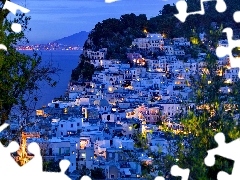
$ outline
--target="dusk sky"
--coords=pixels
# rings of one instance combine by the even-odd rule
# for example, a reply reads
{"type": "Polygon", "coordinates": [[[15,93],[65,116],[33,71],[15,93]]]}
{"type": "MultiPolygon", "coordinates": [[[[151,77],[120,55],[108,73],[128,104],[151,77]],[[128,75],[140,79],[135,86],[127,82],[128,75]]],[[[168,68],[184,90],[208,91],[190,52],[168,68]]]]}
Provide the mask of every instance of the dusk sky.
{"type": "MultiPolygon", "coordinates": [[[[30,21],[31,32],[26,34],[32,44],[41,43],[45,43],[49,42],[77,33],[81,31],[89,31],[94,28],[96,23],[101,22],[105,19],[110,18],[118,18],[124,14],[134,13],[137,15],[142,14],[146,14],[148,18],[156,16],[164,4],[172,4],[177,2],[177,0],[123,0],[109,4],[104,2],[104,0],[26,0],[26,8],[30,9],[28,15],[32,17],[30,21]]],[[[12,2],[25,7],[25,0],[12,0],[12,2]]]]}

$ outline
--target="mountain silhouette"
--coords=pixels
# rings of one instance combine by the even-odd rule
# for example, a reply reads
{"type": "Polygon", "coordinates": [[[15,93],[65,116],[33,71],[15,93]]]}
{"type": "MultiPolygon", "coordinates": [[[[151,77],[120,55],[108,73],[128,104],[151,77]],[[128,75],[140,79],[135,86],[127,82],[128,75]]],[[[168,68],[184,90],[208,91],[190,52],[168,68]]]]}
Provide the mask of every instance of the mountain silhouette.
{"type": "Polygon", "coordinates": [[[89,32],[83,31],[80,32],[72,35],[71,35],[67,37],[62,38],[55,41],[52,43],[56,43],[66,45],[73,45],[77,46],[78,45],[82,47],[83,46],[85,41],[87,40],[89,32]]]}

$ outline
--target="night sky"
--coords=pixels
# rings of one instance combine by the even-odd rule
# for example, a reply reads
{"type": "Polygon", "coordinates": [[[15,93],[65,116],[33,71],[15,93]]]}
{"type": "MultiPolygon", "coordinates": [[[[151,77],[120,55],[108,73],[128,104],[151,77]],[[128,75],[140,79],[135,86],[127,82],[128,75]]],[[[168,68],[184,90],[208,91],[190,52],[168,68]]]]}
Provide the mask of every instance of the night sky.
{"type": "Polygon", "coordinates": [[[164,4],[172,4],[177,2],[177,0],[123,0],[112,3],[105,3],[104,0],[12,0],[12,2],[30,9],[28,15],[32,17],[30,21],[29,27],[33,30],[27,34],[31,44],[41,43],[45,43],[53,41],[73,34],[82,31],[89,31],[94,28],[95,24],[104,20],[108,18],[118,18],[124,14],[134,13],[137,15],[142,14],[146,14],[148,18],[152,17],[157,15],[162,8],[164,4]]]}

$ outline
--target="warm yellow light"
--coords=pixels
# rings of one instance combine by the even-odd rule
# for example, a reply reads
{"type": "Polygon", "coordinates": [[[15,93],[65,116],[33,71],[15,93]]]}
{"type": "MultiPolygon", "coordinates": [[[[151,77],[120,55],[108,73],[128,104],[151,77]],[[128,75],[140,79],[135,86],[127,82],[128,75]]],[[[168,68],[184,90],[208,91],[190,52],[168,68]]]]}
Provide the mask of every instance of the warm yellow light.
{"type": "Polygon", "coordinates": [[[196,45],[200,43],[199,42],[198,38],[194,37],[191,37],[190,39],[191,43],[196,45]]]}
{"type": "Polygon", "coordinates": [[[113,92],[113,87],[110,86],[108,89],[109,92],[113,92]]]}

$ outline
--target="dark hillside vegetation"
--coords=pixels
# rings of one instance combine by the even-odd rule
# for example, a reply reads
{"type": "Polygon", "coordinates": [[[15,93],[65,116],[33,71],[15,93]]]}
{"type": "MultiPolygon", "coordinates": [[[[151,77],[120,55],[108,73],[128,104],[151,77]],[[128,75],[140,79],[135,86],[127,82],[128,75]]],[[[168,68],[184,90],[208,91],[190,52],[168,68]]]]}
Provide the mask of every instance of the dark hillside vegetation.
{"type": "MultiPolygon", "coordinates": [[[[96,51],[102,48],[108,48],[106,59],[119,59],[126,63],[126,53],[135,49],[131,47],[132,41],[136,38],[146,37],[146,33],[160,33],[166,38],[183,37],[187,38],[191,41],[193,40],[203,49],[207,47],[199,41],[199,34],[204,32],[209,45],[215,48],[219,39],[226,39],[226,34],[222,33],[222,30],[227,27],[231,27],[233,30],[236,38],[240,38],[240,24],[235,22],[233,18],[233,14],[240,9],[240,4],[238,0],[225,0],[228,9],[223,13],[218,13],[215,9],[216,1],[204,2],[205,10],[205,15],[192,15],[188,16],[184,24],[173,15],[178,13],[178,11],[174,5],[166,4],[159,12],[158,16],[147,19],[145,14],[136,15],[132,13],[123,15],[118,19],[114,18],[110,18],[97,23],[88,36],[88,40],[84,43],[84,49],[91,49],[96,51]]],[[[196,11],[200,10],[200,0],[187,0],[188,8],[188,12],[196,11]]],[[[76,73],[72,77],[78,77],[75,75],[80,73],[76,73]]],[[[87,72],[93,72],[92,70],[87,72]]]]}

